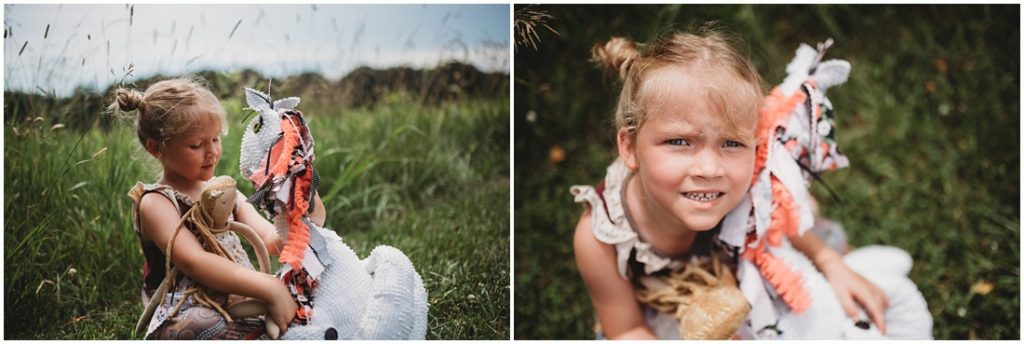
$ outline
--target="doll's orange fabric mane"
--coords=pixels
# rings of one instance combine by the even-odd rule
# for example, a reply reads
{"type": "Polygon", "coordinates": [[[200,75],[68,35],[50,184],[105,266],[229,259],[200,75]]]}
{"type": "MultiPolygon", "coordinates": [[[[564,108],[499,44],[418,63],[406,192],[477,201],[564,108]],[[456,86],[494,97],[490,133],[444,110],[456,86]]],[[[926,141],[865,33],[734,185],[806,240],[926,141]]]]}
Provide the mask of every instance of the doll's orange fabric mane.
{"type": "MultiPolygon", "coordinates": [[[[754,263],[787,304],[797,313],[802,313],[810,305],[810,298],[803,286],[802,276],[793,271],[790,265],[772,256],[766,249],[768,244],[776,248],[781,245],[782,235],[798,235],[799,210],[792,197],[778,177],[770,176],[773,205],[771,216],[771,224],[765,233],[765,238],[757,243],[757,247],[750,247],[756,238],[748,237],[746,250],[742,253],[742,257],[754,263]]],[[[776,128],[786,125],[791,111],[806,100],[807,96],[802,92],[794,92],[792,96],[786,96],[777,86],[764,101],[760,109],[760,118],[757,128],[757,141],[754,177],[755,181],[767,164],[769,146],[774,140],[776,128]]]]}
{"type": "MultiPolygon", "coordinates": [[[[293,269],[301,270],[301,266],[310,237],[309,236],[308,228],[302,219],[310,204],[303,195],[309,195],[312,181],[310,172],[294,176],[289,204],[284,209],[288,223],[288,239],[279,256],[279,262],[291,265],[293,269]]],[[[300,131],[301,126],[293,122],[298,120],[293,116],[285,116],[281,122],[282,139],[271,148],[270,161],[265,162],[269,165],[270,176],[288,176],[289,168],[295,163],[304,164],[300,157],[294,157],[293,152],[301,145],[300,138],[300,131]]],[[[258,171],[254,176],[253,180],[267,178],[260,174],[264,171],[258,171]]]]}

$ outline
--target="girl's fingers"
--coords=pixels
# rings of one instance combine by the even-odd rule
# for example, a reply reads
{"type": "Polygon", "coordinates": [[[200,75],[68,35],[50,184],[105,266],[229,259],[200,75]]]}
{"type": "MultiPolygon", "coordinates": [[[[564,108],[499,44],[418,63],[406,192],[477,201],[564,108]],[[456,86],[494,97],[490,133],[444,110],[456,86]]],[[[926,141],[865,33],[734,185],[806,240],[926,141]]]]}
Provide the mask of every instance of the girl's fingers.
{"type": "Polygon", "coordinates": [[[881,333],[884,334],[886,329],[884,312],[885,310],[885,305],[884,293],[884,294],[866,295],[869,297],[858,297],[859,302],[863,305],[865,310],[873,323],[875,323],[881,333]],[[882,295],[882,298],[875,297],[878,295],[882,295]]]}
{"type": "Polygon", "coordinates": [[[284,318],[286,317],[275,317],[274,321],[277,325],[279,329],[279,334],[282,334],[287,331],[288,326],[287,326],[289,321],[284,318]]]}
{"type": "Polygon", "coordinates": [[[869,315],[880,331],[884,336],[886,328],[884,312],[880,304],[875,304],[872,306],[867,306],[869,315]]]}
{"type": "Polygon", "coordinates": [[[848,292],[837,292],[841,304],[843,308],[846,313],[851,319],[856,318],[859,312],[859,308],[854,299],[852,294],[848,292]]]}
{"type": "Polygon", "coordinates": [[[876,289],[881,299],[881,304],[880,311],[881,315],[879,323],[879,328],[883,335],[886,329],[885,312],[889,306],[887,295],[881,289],[876,287],[876,289]]]}

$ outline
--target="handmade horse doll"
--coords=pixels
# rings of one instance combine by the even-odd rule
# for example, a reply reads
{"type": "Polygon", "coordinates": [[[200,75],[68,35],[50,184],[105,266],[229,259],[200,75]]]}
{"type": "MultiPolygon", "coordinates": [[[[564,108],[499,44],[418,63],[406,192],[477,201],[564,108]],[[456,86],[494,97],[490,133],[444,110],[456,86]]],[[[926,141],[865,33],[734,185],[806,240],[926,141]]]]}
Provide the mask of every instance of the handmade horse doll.
{"type": "MultiPolygon", "coordinates": [[[[827,89],[845,82],[850,74],[850,64],[842,60],[821,61],[825,52],[832,43],[830,39],[815,48],[802,44],[787,67],[787,77],[765,99],[760,108],[760,120],[756,129],[757,142],[754,174],[748,197],[724,218],[719,240],[740,254],[737,275],[742,293],[751,306],[747,337],[798,339],[825,338],[881,338],[882,334],[863,317],[858,321],[847,318],[829,284],[804,255],[789,246],[786,236],[801,235],[814,225],[813,201],[808,184],[822,172],[847,167],[850,162],[837,148],[833,127],[832,103],[824,96],[827,89]]],[[[899,310],[889,309],[905,319],[887,319],[890,325],[886,335],[898,335],[901,330],[910,338],[920,332],[930,336],[931,321],[926,304],[914,285],[906,276],[912,264],[909,254],[897,248],[874,246],[860,249],[844,258],[845,263],[885,290],[891,297],[901,298],[899,310]]]]}
{"type": "MultiPolygon", "coordinates": [[[[316,225],[307,217],[314,207],[316,186],[319,178],[312,165],[314,159],[313,140],[302,114],[295,109],[300,99],[293,97],[272,101],[267,94],[246,88],[247,105],[258,114],[248,125],[241,144],[240,167],[242,175],[253,183],[256,190],[248,201],[269,215],[285,245],[278,259],[283,265],[277,275],[288,287],[299,306],[295,320],[283,335],[282,339],[425,339],[427,319],[427,296],[420,277],[409,260],[401,251],[389,246],[377,246],[365,260],[360,260],[335,232],[316,225]]],[[[268,322],[268,332],[274,333],[272,322],[268,322]]]]}
{"type": "Polygon", "coordinates": [[[787,66],[787,78],[766,97],[760,109],[760,120],[756,130],[757,142],[754,177],[748,197],[724,219],[722,240],[731,245],[740,248],[743,268],[753,264],[781,297],[798,314],[808,307],[810,299],[802,284],[800,275],[792,270],[790,266],[772,255],[772,249],[780,246],[783,235],[802,234],[813,226],[814,218],[809,187],[811,177],[823,172],[848,166],[848,159],[839,152],[834,138],[832,105],[823,94],[828,88],[846,82],[851,67],[848,62],[840,60],[820,61],[830,43],[830,39],[816,49],[801,44],[793,61],[787,66]]]}

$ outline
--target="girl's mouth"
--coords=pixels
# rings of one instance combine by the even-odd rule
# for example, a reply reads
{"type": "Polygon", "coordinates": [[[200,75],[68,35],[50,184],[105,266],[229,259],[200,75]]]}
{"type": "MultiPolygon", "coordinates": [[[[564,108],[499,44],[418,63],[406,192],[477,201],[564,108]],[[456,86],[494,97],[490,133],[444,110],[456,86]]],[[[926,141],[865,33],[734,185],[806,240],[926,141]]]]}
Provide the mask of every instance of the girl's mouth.
{"type": "Polygon", "coordinates": [[[702,202],[709,202],[714,200],[720,197],[725,194],[722,192],[685,192],[681,194],[687,198],[695,201],[702,202]]]}

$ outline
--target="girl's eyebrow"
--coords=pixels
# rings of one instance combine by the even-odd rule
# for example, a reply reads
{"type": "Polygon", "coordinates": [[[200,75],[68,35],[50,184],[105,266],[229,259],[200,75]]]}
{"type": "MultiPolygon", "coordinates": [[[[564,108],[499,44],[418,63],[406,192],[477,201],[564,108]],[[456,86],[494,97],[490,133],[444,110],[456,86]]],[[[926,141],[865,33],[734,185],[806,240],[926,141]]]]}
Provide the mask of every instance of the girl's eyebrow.
{"type": "Polygon", "coordinates": [[[702,136],[704,132],[696,126],[690,124],[689,122],[681,120],[672,120],[657,124],[658,131],[664,133],[669,133],[693,136],[702,136]]]}
{"type": "Polygon", "coordinates": [[[206,140],[208,139],[212,139],[212,137],[208,137],[200,135],[194,135],[192,136],[188,136],[181,138],[186,142],[193,143],[197,141],[201,142],[206,140]]]}

